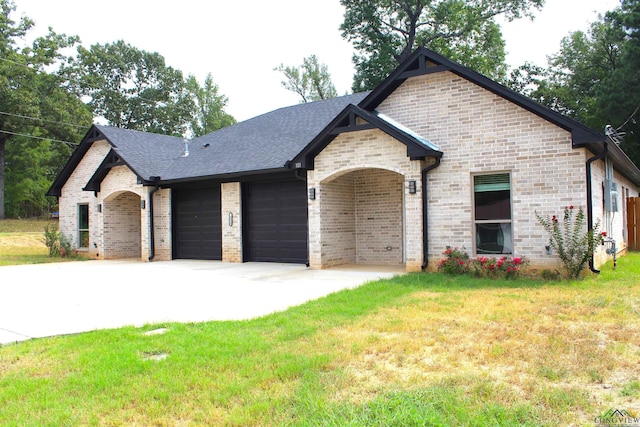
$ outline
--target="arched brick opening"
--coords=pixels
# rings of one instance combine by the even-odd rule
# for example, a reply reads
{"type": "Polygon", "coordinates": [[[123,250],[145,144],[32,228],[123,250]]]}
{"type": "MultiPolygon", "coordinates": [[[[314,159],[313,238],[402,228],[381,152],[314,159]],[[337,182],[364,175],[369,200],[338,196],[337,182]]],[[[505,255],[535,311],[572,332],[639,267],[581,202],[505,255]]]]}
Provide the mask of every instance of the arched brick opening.
{"type": "Polygon", "coordinates": [[[109,196],[103,203],[104,227],[104,259],[141,258],[141,199],[139,195],[131,192],[120,192],[109,196]]]}
{"type": "Polygon", "coordinates": [[[389,170],[374,168],[367,168],[337,173],[321,182],[320,191],[322,203],[321,208],[322,262],[323,268],[347,264],[404,266],[403,175],[389,170]]]}

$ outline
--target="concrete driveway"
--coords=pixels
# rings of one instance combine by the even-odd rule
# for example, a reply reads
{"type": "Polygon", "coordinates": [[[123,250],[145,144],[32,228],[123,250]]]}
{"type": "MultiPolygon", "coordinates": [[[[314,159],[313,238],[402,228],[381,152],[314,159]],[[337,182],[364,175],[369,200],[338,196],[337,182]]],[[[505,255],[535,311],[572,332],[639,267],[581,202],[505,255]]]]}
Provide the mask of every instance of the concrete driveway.
{"type": "Polygon", "coordinates": [[[178,260],[163,262],[115,261],[91,261],[0,267],[0,345],[40,337],[68,334],[133,325],[138,326],[163,322],[191,322],[248,319],[283,310],[343,289],[356,287],[368,281],[389,277],[402,272],[397,269],[351,267],[328,270],[311,270],[302,265],[262,263],[226,263],[214,261],[178,260]]]}

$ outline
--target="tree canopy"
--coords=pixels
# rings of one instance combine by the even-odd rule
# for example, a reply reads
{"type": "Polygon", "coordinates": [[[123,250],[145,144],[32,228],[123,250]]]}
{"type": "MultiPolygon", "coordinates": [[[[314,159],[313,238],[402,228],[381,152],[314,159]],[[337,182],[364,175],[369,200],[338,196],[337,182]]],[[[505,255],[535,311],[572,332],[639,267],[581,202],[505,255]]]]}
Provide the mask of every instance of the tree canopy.
{"type": "Polygon", "coordinates": [[[427,47],[494,79],[502,79],[506,74],[504,42],[499,26],[494,19],[499,16],[511,20],[525,16],[532,17],[531,9],[542,7],[544,0],[340,0],[345,9],[344,20],[340,28],[344,38],[353,43],[356,52],[353,58],[356,70],[352,87],[355,92],[373,89],[402,61],[418,46],[427,47]]]}
{"type": "Polygon", "coordinates": [[[183,135],[186,131],[194,106],[185,89],[185,82],[182,72],[166,65],[164,57],[155,52],[148,52],[136,48],[121,40],[113,43],[91,45],[89,49],[79,46],[77,61],[73,71],[76,90],[81,96],[88,97],[88,103],[95,116],[105,118],[111,126],[178,136],[183,135]]]}
{"type": "Polygon", "coordinates": [[[66,88],[66,80],[62,71],[69,59],[62,54],[64,50],[76,44],[79,39],[56,33],[50,29],[47,35],[35,38],[29,46],[21,41],[33,27],[33,22],[24,16],[15,22],[10,15],[16,10],[12,0],[0,0],[0,219],[5,218],[6,213],[12,216],[40,214],[48,208],[44,195],[51,181],[71,153],[70,143],[76,143],[91,123],[91,115],[88,108],[66,88]]]}
{"type": "Polygon", "coordinates": [[[549,56],[547,68],[525,64],[512,72],[509,84],[514,89],[592,128],[604,132],[605,126],[610,125],[625,135],[621,146],[636,164],[640,164],[640,126],[637,119],[640,106],[640,0],[623,0],[620,6],[591,24],[586,32],[580,31],[571,32],[562,40],[559,51],[549,56]]]}
{"type": "Polygon", "coordinates": [[[226,96],[219,94],[219,86],[213,82],[210,72],[206,77],[202,86],[194,76],[190,75],[186,81],[186,91],[194,106],[194,110],[189,125],[190,137],[201,136],[230,125],[236,123],[235,118],[223,111],[228,101],[226,96]]]}
{"type": "Polygon", "coordinates": [[[299,67],[287,66],[281,64],[274,70],[283,72],[285,79],[280,82],[285,89],[292,91],[298,95],[300,102],[304,103],[314,101],[336,97],[337,93],[327,66],[319,61],[315,54],[303,59],[303,63],[299,67]]]}
{"type": "Polygon", "coordinates": [[[178,136],[204,134],[236,122],[224,109],[227,99],[208,75],[202,87],[192,75],[185,79],[182,72],[166,65],[164,58],[158,53],[145,52],[122,41],[83,48],[78,37],[58,34],[51,29],[45,36],[37,37],[29,44],[24,42],[35,24],[26,16],[14,21],[12,14],[17,10],[12,0],[0,0],[0,217],[35,216],[47,212],[52,201],[44,196],[51,183],[71,155],[74,145],[79,143],[94,119],[107,121],[108,125],[178,136]],[[66,56],[74,47],[78,49],[76,56],[66,56]]]}

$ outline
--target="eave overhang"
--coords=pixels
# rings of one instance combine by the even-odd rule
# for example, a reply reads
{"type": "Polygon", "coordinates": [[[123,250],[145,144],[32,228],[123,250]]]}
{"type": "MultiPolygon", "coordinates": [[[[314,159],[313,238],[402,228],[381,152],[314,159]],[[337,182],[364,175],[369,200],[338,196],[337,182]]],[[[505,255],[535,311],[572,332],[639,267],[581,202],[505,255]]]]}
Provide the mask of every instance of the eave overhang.
{"type": "Polygon", "coordinates": [[[367,111],[351,103],[331,122],[288,164],[291,169],[314,169],[314,158],[339,135],[343,133],[375,129],[380,130],[407,146],[407,156],[414,160],[423,159],[427,157],[433,157],[440,158],[443,153],[436,148],[433,144],[397,126],[377,113],[367,111]]]}

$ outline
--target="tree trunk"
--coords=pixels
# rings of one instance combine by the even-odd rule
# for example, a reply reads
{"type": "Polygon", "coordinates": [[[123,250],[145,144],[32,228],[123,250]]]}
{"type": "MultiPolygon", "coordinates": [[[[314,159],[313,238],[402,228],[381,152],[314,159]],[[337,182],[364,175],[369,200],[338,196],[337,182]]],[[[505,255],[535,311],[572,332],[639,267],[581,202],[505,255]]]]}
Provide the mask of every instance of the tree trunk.
{"type": "Polygon", "coordinates": [[[6,138],[0,135],[0,220],[5,219],[5,199],[4,195],[5,181],[5,156],[6,138]]]}

